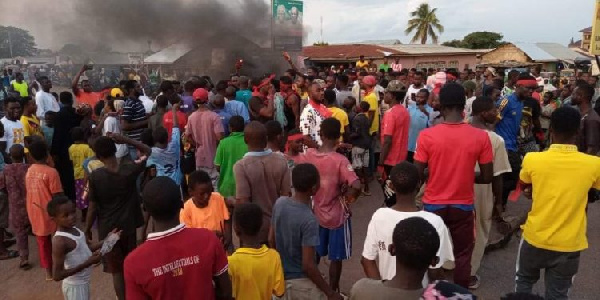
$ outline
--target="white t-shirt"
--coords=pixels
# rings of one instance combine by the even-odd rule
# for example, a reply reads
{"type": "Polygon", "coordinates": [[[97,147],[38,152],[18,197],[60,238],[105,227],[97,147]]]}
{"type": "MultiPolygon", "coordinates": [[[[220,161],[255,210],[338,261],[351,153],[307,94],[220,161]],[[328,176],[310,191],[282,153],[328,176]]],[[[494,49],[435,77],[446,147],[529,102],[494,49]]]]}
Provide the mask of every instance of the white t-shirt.
{"type": "Polygon", "coordinates": [[[153,109],[154,103],[149,97],[145,96],[140,96],[139,99],[142,103],[145,109],[147,115],[151,113],[153,109]]]}
{"type": "Polygon", "coordinates": [[[38,91],[35,96],[35,100],[37,107],[36,115],[40,120],[44,120],[45,113],[49,111],[58,112],[60,109],[58,102],[52,94],[42,91],[38,91]]]}
{"type": "Polygon", "coordinates": [[[419,88],[414,87],[414,86],[415,85],[411,84],[408,89],[404,101],[405,108],[406,107],[410,106],[408,105],[416,104],[416,101],[412,100],[412,94],[415,94],[415,97],[420,90],[425,88],[425,86],[423,86],[419,88]]]}
{"type": "MultiPolygon", "coordinates": [[[[103,136],[106,136],[108,132],[119,134],[121,134],[120,124],[116,117],[110,116],[105,119],[102,134],[103,132],[103,136]]],[[[128,149],[127,145],[123,144],[116,144],[116,148],[117,150],[115,155],[118,159],[119,158],[126,156],[128,153],[128,149]]]]}
{"type": "MultiPolygon", "coordinates": [[[[454,261],[453,248],[449,232],[441,217],[429,212],[422,211],[414,212],[402,212],[389,208],[379,208],[373,215],[368,227],[363,250],[363,257],[370,260],[376,260],[382,280],[391,280],[396,274],[396,258],[389,253],[388,247],[392,242],[392,238],[394,229],[399,222],[410,217],[420,217],[428,221],[436,230],[440,238],[440,247],[437,253],[440,262],[434,268],[441,268],[444,263],[454,261]]],[[[425,287],[429,281],[426,273],[423,282],[425,287]]]]}
{"type": "Polygon", "coordinates": [[[24,129],[22,124],[20,120],[14,121],[9,120],[4,116],[0,121],[4,127],[4,136],[0,140],[7,143],[6,152],[8,153],[11,147],[15,144],[20,144],[24,146],[24,129]]]}
{"type": "Polygon", "coordinates": [[[466,99],[465,107],[464,108],[465,120],[470,121],[472,118],[471,113],[472,115],[472,105],[474,101],[476,98],[474,95],[473,97],[466,99]]]}

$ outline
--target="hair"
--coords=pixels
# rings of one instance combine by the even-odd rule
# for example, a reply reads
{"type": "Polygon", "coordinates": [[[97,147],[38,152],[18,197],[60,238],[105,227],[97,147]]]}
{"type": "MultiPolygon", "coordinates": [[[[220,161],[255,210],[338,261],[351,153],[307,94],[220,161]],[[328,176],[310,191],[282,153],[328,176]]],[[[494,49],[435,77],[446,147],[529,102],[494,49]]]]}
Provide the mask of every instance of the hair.
{"type": "MultiPolygon", "coordinates": [[[[135,89],[137,82],[136,80],[127,80],[127,82],[125,84],[125,92],[129,93],[131,91],[129,90],[135,89]]],[[[161,82],[161,86],[162,88],[162,84],[161,82]]],[[[171,83],[171,87],[172,89],[172,85],[171,83]]]]}
{"type": "Polygon", "coordinates": [[[514,292],[505,295],[500,298],[502,300],[543,300],[545,299],[541,296],[523,292],[514,292]]]}
{"type": "Polygon", "coordinates": [[[587,101],[591,101],[595,93],[595,90],[593,86],[589,84],[585,83],[586,84],[581,84],[577,86],[578,90],[582,93],[583,98],[587,101]]]}
{"type": "Polygon", "coordinates": [[[281,83],[289,85],[293,84],[293,81],[291,77],[287,76],[283,76],[281,77],[280,78],[280,83],[281,83]]]}
{"type": "Polygon", "coordinates": [[[166,109],[168,106],[169,102],[166,96],[162,95],[158,97],[157,96],[156,103],[157,108],[161,108],[166,109]]]}
{"type": "Polygon", "coordinates": [[[402,103],[406,95],[407,91],[392,91],[390,92],[389,92],[394,98],[397,102],[402,103]]]}
{"type": "Polygon", "coordinates": [[[303,163],[295,166],[292,170],[292,185],[296,191],[304,193],[308,192],[312,188],[318,184],[320,180],[320,175],[317,168],[313,164],[307,163],[303,163]]]}
{"type": "Polygon", "coordinates": [[[347,75],[343,74],[338,76],[337,75],[337,80],[341,82],[344,85],[348,85],[349,79],[349,77],[347,75]]]}
{"type": "Polygon", "coordinates": [[[358,75],[364,77],[364,76],[368,76],[369,75],[368,72],[364,71],[362,71],[358,73],[358,75]]]}
{"type": "Polygon", "coordinates": [[[194,82],[190,80],[188,81],[186,81],[183,86],[184,90],[184,91],[189,92],[193,92],[194,90],[194,82]]]}
{"type": "Polygon", "coordinates": [[[216,91],[223,91],[229,86],[227,81],[223,80],[222,80],[218,82],[215,87],[216,91]]]}
{"type": "Polygon", "coordinates": [[[424,78],[424,73],[420,71],[416,71],[418,72],[415,72],[414,76],[421,76],[419,77],[424,78]]]}
{"type": "Polygon", "coordinates": [[[328,89],[324,91],[324,99],[326,104],[329,105],[334,105],[336,102],[337,93],[333,90],[328,89]]]}
{"type": "Polygon", "coordinates": [[[104,136],[102,136],[97,139],[94,145],[94,150],[96,154],[96,156],[100,159],[113,157],[115,155],[116,151],[116,147],[115,143],[111,138],[104,136]]]}
{"type": "Polygon", "coordinates": [[[194,189],[196,185],[203,184],[211,184],[212,186],[212,181],[208,173],[202,170],[196,170],[189,175],[188,180],[188,187],[194,189]]]}
{"type": "Polygon", "coordinates": [[[251,144],[265,148],[268,142],[267,135],[267,131],[264,125],[257,121],[252,121],[246,125],[244,130],[245,138],[248,141],[247,144],[251,144]]]}
{"type": "Polygon", "coordinates": [[[146,184],[143,191],[143,196],[142,194],[145,209],[155,221],[167,221],[176,218],[178,218],[180,210],[182,206],[180,188],[174,181],[167,177],[161,176],[153,179],[146,184]]]}
{"type": "Polygon", "coordinates": [[[510,70],[512,71],[508,72],[508,76],[507,74],[508,79],[519,76],[520,75],[519,71],[515,70],[510,70]]]}
{"type": "Polygon", "coordinates": [[[321,129],[321,133],[326,139],[333,140],[337,140],[340,138],[341,134],[341,126],[340,122],[336,119],[332,117],[325,119],[321,124],[320,131],[321,129]]]}
{"type": "Polygon", "coordinates": [[[82,127],[73,127],[70,132],[72,140],[75,142],[76,141],[84,141],[85,137],[84,131],[82,127]]]}
{"type": "Polygon", "coordinates": [[[13,144],[9,150],[9,152],[10,156],[13,161],[13,163],[20,162],[22,162],[25,156],[24,149],[23,145],[19,144],[13,144]]]}
{"type": "Polygon", "coordinates": [[[472,106],[472,114],[475,115],[491,110],[495,105],[494,101],[489,97],[485,96],[479,96],[473,101],[472,106]]]}
{"type": "Polygon", "coordinates": [[[231,129],[232,132],[244,132],[245,122],[242,116],[232,116],[229,121],[229,124],[228,124],[231,129]]]}
{"type": "Polygon", "coordinates": [[[370,108],[370,104],[369,103],[365,101],[361,101],[359,104],[361,111],[365,112],[369,111],[370,108]]]}
{"type": "Polygon", "coordinates": [[[236,206],[233,215],[233,220],[238,228],[242,231],[242,233],[248,236],[255,236],[259,233],[263,223],[263,216],[262,209],[257,204],[253,203],[244,203],[236,206]]]}
{"type": "Polygon", "coordinates": [[[28,149],[30,154],[34,160],[39,161],[45,161],[48,156],[48,148],[44,140],[38,139],[34,139],[32,143],[29,144],[28,149]]]}
{"type": "Polygon", "coordinates": [[[7,106],[8,106],[9,103],[17,103],[21,104],[21,101],[19,97],[13,96],[11,95],[4,99],[4,105],[7,106]]]}
{"type": "Polygon", "coordinates": [[[580,126],[581,114],[575,108],[564,106],[557,109],[552,113],[551,118],[551,125],[552,131],[556,134],[561,136],[567,138],[571,137],[577,134],[580,126]]]}
{"type": "Polygon", "coordinates": [[[527,72],[523,72],[519,74],[518,79],[519,80],[535,80],[535,78],[534,77],[530,75],[531,74],[527,72]]]}
{"type": "Polygon", "coordinates": [[[157,143],[164,144],[168,143],[169,135],[167,131],[164,127],[157,127],[152,133],[152,138],[154,143],[157,143]]]}
{"type": "Polygon", "coordinates": [[[266,121],[265,125],[267,132],[267,137],[268,141],[272,141],[277,138],[277,136],[283,134],[283,130],[280,123],[275,120],[271,120],[267,122],[266,121]]]}
{"type": "Polygon", "coordinates": [[[435,228],[426,220],[420,217],[410,217],[399,222],[395,227],[392,238],[396,253],[396,259],[398,263],[410,269],[417,270],[426,270],[430,265],[435,257],[440,245],[440,238],[435,228]]]}
{"type": "MultiPolygon", "coordinates": [[[[162,93],[165,93],[171,90],[174,90],[173,82],[168,80],[163,80],[165,81],[162,81],[159,88],[162,93]]],[[[135,86],[134,84],[131,88],[134,88],[135,86]]],[[[126,89],[131,89],[129,88],[131,87],[126,87],[126,89]]]]}
{"type": "Polygon", "coordinates": [[[421,89],[417,92],[420,93],[425,93],[426,95],[426,99],[428,99],[430,95],[430,91],[428,89],[424,88],[422,89],[421,89]]]}
{"type": "Polygon", "coordinates": [[[66,92],[61,92],[59,98],[60,98],[60,102],[65,105],[72,105],[73,103],[73,96],[71,92],[64,91],[66,92]]]}
{"type": "Polygon", "coordinates": [[[413,193],[417,190],[420,181],[420,177],[416,166],[411,163],[405,161],[400,163],[393,167],[390,173],[390,178],[395,191],[401,195],[405,195],[413,193]]]}
{"type": "Polygon", "coordinates": [[[51,199],[48,203],[46,208],[47,212],[50,217],[56,217],[60,206],[65,204],[72,203],[70,199],[68,197],[64,196],[56,196],[51,199]]]}
{"type": "Polygon", "coordinates": [[[27,97],[21,97],[21,99],[20,103],[22,108],[26,108],[24,107],[27,106],[33,99],[34,101],[34,98],[30,96],[25,96],[27,97]]]}
{"type": "Polygon", "coordinates": [[[466,101],[465,96],[465,92],[464,88],[460,85],[456,83],[448,83],[441,88],[439,95],[440,103],[443,107],[450,108],[457,108],[463,111],[466,101]]]}

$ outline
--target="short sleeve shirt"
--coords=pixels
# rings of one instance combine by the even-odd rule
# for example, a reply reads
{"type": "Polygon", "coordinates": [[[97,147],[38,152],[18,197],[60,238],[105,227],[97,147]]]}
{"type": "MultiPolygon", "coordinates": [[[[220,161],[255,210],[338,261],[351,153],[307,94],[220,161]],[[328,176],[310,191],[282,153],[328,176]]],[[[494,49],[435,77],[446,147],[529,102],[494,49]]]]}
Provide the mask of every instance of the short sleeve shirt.
{"type": "Polygon", "coordinates": [[[600,117],[596,111],[591,108],[588,113],[582,116],[580,129],[580,133],[578,136],[578,149],[582,152],[586,152],[589,147],[595,147],[596,149],[600,149],[600,117]]]}
{"type": "Polygon", "coordinates": [[[321,114],[310,105],[306,105],[303,110],[300,117],[300,129],[303,135],[309,136],[319,144],[317,145],[321,145],[322,143],[320,135],[320,127],[322,122],[324,118],[321,114]]]}
{"type": "Polygon", "coordinates": [[[214,159],[218,142],[217,137],[218,134],[223,134],[224,131],[220,117],[215,113],[211,111],[204,111],[198,110],[189,117],[186,132],[193,140],[196,146],[195,159],[196,157],[196,167],[213,168],[214,166],[214,159]]]}
{"type": "Polygon", "coordinates": [[[279,254],[276,250],[268,248],[265,244],[259,249],[250,248],[239,248],[228,258],[229,264],[229,273],[232,283],[232,288],[233,298],[239,300],[271,299],[272,295],[280,297],[285,293],[285,284],[281,259],[279,254]]]}
{"type": "Polygon", "coordinates": [[[392,137],[391,147],[388,154],[384,162],[385,165],[394,166],[406,159],[408,151],[408,141],[410,126],[410,116],[406,108],[402,105],[395,105],[387,111],[383,118],[383,124],[381,136],[381,142],[383,146],[386,135],[392,137]]]}
{"type": "Polygon", "coordinates": [[[425,105],[425,109],[429,114],[429,116],[424,113],[415,105],[409,105],[408,109],[410,117],[410,125],[408,141],[408,151],[414,152],[416,149],[416,144],[417,138],[421,131],[429,127],[430,117],[432,116],[433,110],[429,105],[425,105]]]}
{"type": "Polygon", "coordinates": [[[336,119],[340,122],[341,126],[341,134],[344,134],[346,125],[347,126],[349,126],[349,122],[347,113],[343,110],[339,108],[335,107],[332,107],[328,109],[332,112],[332,117],[336,119]]]}
{"type": "MultiPolygon", "coordinates": [[[[125,103],[121,117],[121,119],[129,123],[133,123],[145,120],[147,119],[146,111],[142,101],[138,99],[134,99],[128,98],[125,103]]],[[[141,140],[141,136],[145,128],[140,128],[129,131],[123,131],[129,138],[139,141],[141,140]]]]}
{"type": "Polygon", "coordinates": [[[72,144],[69,149],[69,157],[73,164],[74,174],[74,178],[77,180],[84,179],[84,173],[83,164],[86,159],[94,156],[94,153],[90,146],[86,144],[72,144]]]}
{"type": "Polygon", "coordinates": [[[365,94],[364,101],[368,102],[370,107],[368,112],[374,112],[374,116],[371,125],[370,129],[370,133],[372,134],[378,131],[379,131],[380,121],[379,119],[380,113],[379,105],[377,97],[375,93],[376,92],[372,92],[366,95],[365,94]]]}
{"type": "Polygon", "coordinates": [[[231,197],[236,195],[236,184],[233,169],[234,164],[238,161],[241,160],[248,151],[248,147],[244,140],[244,132],[232,132],[230,136],[222,140],[217,148],[215,159],[215,165],[220,167],[220,174],[218,188],[219,193],[225,197],[231,197]]]}
{"type": "Polygon", "coordinates": [[[24,134],[25,137],[30,136],[38,136],[43,137],[42,127],[41,126],[40,121],[37,117],[32,115],[33,116],[27,117],[29,116],[22,115],[20,119],[21,122],[23,126],[23,130],[24,134]]]}
{"type": "Polygon", "coordinates": [[[515,152],[518,150],[517,138],[519,134],[521,125],[521,120],[523,108],[523,104],[514,93],[511,95],[498,101],[497,105],[498,107],[501,120],[496,124],[495,131],[498,134],[504,139],[507,150],[515,152]]]}
{"type": "Polygon", "coordinates": [[[19,144],[24,145],[24,130],[23,125],[20,120],[14,121],[8,120],[5,116],[0,120],[4,127],[4,136],[0,140],[6,142],[7,145],[6,150],[7,151],[15,144],[19,144]]]}
{"type": "Polygon", "coordinates": [[[51,219],[47,211],[47,206],[54,194],[63,192],[62,186],[58,172],[53,168],[46,165],[34,164],[29,167],[25,178],[26,180],[25,186],[27,191],[26,195],[27,211],[32,228],[33,233],[37,236],[48,236],[56,231],[56,224],[51,219]]]}
{"type": "Polygon", "coordinates": [[[180,167],[181,138],[180,129],[178,128],[173,128],[170,137],[171,138],[166,148],[153,147],[152,152],[146,163],[148,167],[153,166],[156,168],[156,176],[165,176],[170,178],[178,185],[180,185],[182,181],[182,175],[180,167]]]}
{"type": "Polygon", "coordinates": [[[183,208],[180,213],[180,221],[189,228],[204,228],[216,232],[222,232],[224,227],[224,222],[230,218],[228,209],[227,209],[224,198],[219,193],[213,192],[210,197],[207,206],[203,208],[200,208],[196,206],[191,198],[185,203],[183,208]]]}

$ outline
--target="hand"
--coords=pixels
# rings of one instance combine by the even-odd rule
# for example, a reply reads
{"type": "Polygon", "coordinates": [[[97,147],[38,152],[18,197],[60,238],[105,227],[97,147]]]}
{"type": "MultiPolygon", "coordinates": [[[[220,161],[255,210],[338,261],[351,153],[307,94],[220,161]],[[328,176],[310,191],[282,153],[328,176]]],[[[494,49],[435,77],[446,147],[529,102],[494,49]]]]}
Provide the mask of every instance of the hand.
{"type": "Polygon", "coordinates": [[[532,199],[532,187],[530,186],[523,188],[522,193],[527,199],[532,199]]]}
{"type": "Polygon", "coordinates": [[[289,53],[284,51],[282,54],[285,60],[289,62],[290,60],[291,62],[291,58],[289,54],[289,53]]]}
{"type": "Polygon", "coordinates": [[[125,144],[127,143],[127,139],[123,136],[121,134],[111,133],[110,135],[106,135],[108,136],[112,139],[113,139],[114,142],[118,144],[125,144]]]}
{"type": "Polygon", "coordinates": [[[100,251],[97,251],[93,253],[92,256],[89,257],[87,261],[91,264],[89,265],[94,265],[100,263],[102,257],[100,253],[100,251]]]}

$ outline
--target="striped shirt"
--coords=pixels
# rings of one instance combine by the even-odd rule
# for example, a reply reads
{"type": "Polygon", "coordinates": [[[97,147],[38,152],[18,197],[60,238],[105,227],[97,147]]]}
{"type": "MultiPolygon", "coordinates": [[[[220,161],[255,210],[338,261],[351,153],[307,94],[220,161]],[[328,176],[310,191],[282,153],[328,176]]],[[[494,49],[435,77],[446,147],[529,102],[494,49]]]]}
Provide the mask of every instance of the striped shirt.
{"type": "MultiPolygon", "coordinates": [[[[142,102],[138,99],[134,99],[128,98],[125,103],[123,108],[123,112],[121,118],[129,123],[133,123],[147,119],[146,111],[142,102]]],[[[141,141],[141,136],[145,128],[140,128],[129,131],[123,131],[128,137],[137,141],[141,141]]]]}

